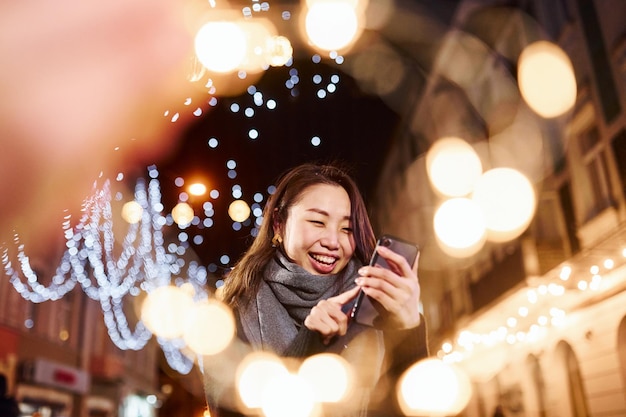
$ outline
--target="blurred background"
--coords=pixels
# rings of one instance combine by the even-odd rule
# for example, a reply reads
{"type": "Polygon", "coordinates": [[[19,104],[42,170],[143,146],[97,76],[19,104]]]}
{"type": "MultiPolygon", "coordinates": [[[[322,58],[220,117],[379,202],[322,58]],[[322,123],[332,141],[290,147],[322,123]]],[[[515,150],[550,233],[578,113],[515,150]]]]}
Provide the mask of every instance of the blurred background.
{"type": "Polygon", "coordinates": [[[377,234],[388,233],[417,243],[421,249],[419,274],[432,358],[461,372],[464,384],[445,407],[429,412],[410,401],[419,394],[406,393],[407,415],[491,417],[498,406],[505,416],[549,417],[626,416],[626,29],[624,0],[354,0],[298,1],[141,0],[88,4],[75,0],[0,5],[0,91],[0,179],[0,239],[4,274],[0,280],[0,373],[7,377],[7,394],[17,400],[21,415],[110,417],[205,416],[205,403],[197,356],[212,354],[228,336],[228,320],[211,302],[229,271],[254,238],[263,219],[262,210],[281,171],[305,161],[343,162],[360,185],[377,234]]]}

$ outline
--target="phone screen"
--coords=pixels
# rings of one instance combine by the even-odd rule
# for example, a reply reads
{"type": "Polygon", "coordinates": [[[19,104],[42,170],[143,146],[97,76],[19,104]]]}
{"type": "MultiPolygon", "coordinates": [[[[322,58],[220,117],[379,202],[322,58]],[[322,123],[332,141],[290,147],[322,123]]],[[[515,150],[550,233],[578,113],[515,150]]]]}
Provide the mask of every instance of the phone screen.
{"type": "MultiPolygon", "coordinates": [[[[370,299],[363,291],[360,290],[349,316],[351,320],[356,320],[358,323],[370,326],[374,326],[375,319],[380,315],[375,305],[376,301],[370,299]]],[[[377,246],[384,246],[405,257],[412,267],[420,249],[417,245],[390,235],[383,235],[377,242],[377,246]]],[[[370,266],[378,266],[383,268],[390,269],[390,267],[384,258],[379,256],[377,250],[375,250],[370,261],[370,266]]]]}

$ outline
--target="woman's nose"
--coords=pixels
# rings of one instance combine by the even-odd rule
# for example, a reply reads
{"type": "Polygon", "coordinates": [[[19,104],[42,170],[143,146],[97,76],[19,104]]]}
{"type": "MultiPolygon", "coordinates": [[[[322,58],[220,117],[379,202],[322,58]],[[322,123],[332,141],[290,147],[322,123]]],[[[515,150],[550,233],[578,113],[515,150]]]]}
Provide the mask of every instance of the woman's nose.
{"type": "Polygon", "coordinates": [[[339,236],[337,232],[331,230],[327,230],[321,240],[321,244],[325,247],[329,248],[330,249],[337,249],[339,246],[339,236]]]}

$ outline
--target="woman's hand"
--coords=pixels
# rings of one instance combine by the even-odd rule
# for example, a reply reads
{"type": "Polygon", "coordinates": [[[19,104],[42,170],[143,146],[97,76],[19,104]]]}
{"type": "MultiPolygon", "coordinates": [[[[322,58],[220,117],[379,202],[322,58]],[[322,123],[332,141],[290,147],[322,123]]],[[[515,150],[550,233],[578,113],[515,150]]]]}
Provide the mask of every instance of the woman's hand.
{"type": "Polygon", "coordinates": [[[305,319],[304,324],[309,330],[317,331],[322,336],[324,344],[328,344],[334,336],[342,336],[346,334],[348,323],[348,316],[342,310],[343,305],[355,298],[359,290],[358,286],[334,297],[319,301],[317,305],[313,307],[310,313],[305,319]]]}
{"type": "Polygon", "coordinates": [[[415,261],[414,265],[410,266],[404,257],[381,245],[377,250],[380,256],[384,258],[390,266],[391,270],[375,266],[366,266],[359,269],[360,276],[356,281],[358,286],[362,288],[366,295],[380,304],[388,314],[384,316],[393,328],[406,329],[417,327],[420,323],[419,303],[420,299],[420,287],[417,274],[419,255],[415,261]]]}

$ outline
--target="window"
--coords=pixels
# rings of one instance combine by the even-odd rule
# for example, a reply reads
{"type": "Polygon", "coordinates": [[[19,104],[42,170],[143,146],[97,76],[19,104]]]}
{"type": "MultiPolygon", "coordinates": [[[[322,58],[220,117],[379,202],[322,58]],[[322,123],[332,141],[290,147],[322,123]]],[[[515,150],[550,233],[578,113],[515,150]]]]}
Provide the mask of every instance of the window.
{"type": "Polygon", "coordinates": [[[578,136],[579,147],[582,155],[582,162],[584,166],[586,175],[586,181],[584,181],[585,190],[585,194],[592,198],[586,199],[585,216],[585,220],[589,220],[611,205],[610,183],[605,152],[604,148],[600,142],[600,137],[596,124],[581,132],[578,136]]]}
{"type": "Polygon", "coordinates": [[[577,358],[572,348],[568,343],[561,341],[556,348],[558,352],[564,368],[564,372],[563,376],[565,380],[561,381],[565,384],[563,393],[567,395],[568,397],[572,417],[590,417],[588,409],[586,395],[583,382],[581,375],[577,358]]]}
{"type": "Polygon", "coordinates": [[[553,0],[549,1],[545,1],[537,2],[536,6],[541,8],[541,19],[544,23],[544,27],[553,41],[554,40],[558,40],[564,28],[572,19],[572,15],[566,0],[553,0]]]}
{"type": "Polygon", "coordinates": [[[529,355],[527,359],[527,364],[530,373],[533,386],[533,394],[536,403],[535,408],[537,411],[539,417],[546,417],[546,410],[545,403],[546,405],[545,392],[545,384],[540,365],[538,358],[533,355],[529,355]]]}
{"type": "Polygon", "coordinates": [[[621,181],[622,188],[623,198],[626,198],[626,130],[622,129],[612,140],[612,149],[613,153],[616,163],[619,177],[621,181]]]}

